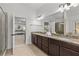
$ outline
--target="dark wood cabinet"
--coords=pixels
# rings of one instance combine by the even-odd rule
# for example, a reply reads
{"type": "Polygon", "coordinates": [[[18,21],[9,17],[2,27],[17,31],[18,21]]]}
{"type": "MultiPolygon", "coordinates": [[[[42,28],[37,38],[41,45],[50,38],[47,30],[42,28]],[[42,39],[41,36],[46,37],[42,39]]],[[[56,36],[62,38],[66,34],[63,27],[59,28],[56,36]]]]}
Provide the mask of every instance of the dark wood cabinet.
{"type": "Polygon", "coordinates": [[[46,47],[48,47],[49,43],[48,45],[49,41],[47,37],[42,37],[42,45],[46,47]]]}
{"type": "Polygon", "coordinates": [[[35,45],[47,54],[51,56],[79,56],[79,45],[73,43],[67,42],[62,40],[62,41],[57,39],[43,36],[35,34],[32,34],[32,43],[35,45]]]}
{"type": "Polygon", "coordinates": [[[35,44],[38,45],[38,42],[37,35],[35,35],[35,39],[33,40],[35,40],[35,44]]]}
{"type": "Polygon", "coordinates": [[[59,41],[55,41],[54,39],[49,39],[49,55],[52,56],[59,56],[59,41]]]}
{"type": "Polygon", "coordinates": [[[42,46],[42,37],[40,36],[38,36],[38,48],[40,48],[41,50],[42,46]]]}
{"type": "Polygon", "coordinates": [[[33,34],[31,35],[32,39],[32,43],[36,45],[38,44],[38,42],[37,35],[33,34]]]}
{"type": "Polygon", "coordinates": [[[73,50],[67,48],[61,47],[60,48],[60,56],[79,56],[79,53],[73,50]]]}
{"type": "Polygon", "coordinates": [[[46,37],[41,37],[42,39],[42,50],[46,53],[48,54],[49,44],[49,39],[46,37]]]}
{"type": "Polygon", "coordinates": [[[35,44],[35,45],[46,53],[48,54],[48,48],[49,50],[48,44],[49,46],[48,42],[49,44],[48,39],[49,38],[41,36],[33,34],[32,35],[32,43],[35,44]]]}
{"type": "Polygon", "coordinates": [[[43,45],[42,44],[42,49],[47,55],[48,53],[48,47],[47,47],[43,45]]]}
{"type": "Polygon", "coordinates": [[[34,45],[35,43],[35,36],[36,35],[32,34],[31,35],[32,40],[31,40],[34,45]]]}

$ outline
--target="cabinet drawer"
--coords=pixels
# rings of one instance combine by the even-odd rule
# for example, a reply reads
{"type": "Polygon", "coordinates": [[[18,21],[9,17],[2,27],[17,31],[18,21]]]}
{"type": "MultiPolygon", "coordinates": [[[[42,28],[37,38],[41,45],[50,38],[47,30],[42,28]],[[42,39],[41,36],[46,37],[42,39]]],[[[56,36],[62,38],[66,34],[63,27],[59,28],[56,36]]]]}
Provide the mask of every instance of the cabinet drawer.
{"type": "Polygon", "coordinates": [[[70,49],[64,48],[65,47],[60,47],[60,56],[79,56],[79,53],[70,49]]]}
{"type": "Polygon", "coordinates": [[[42,39],[43,42],[48,43],[48,39],[46,40],[42,39]]]}
{"type": "Polygon", "coordinates": [[[59,45],[60,44],[58,40],[53,39],[49,39],[49,43],[52,44],[59,45]]]}
{"type": "Polygon", "coordinates": [[[42,40],[46,40],[47,42],[48,38],[46,37],[42,37],[42,40]]]}
{"type": "Polygon", "coordinates": [[[47,43],[48,43],[48,40],[43,40],[42,38],[42,42],[47,43]]]}

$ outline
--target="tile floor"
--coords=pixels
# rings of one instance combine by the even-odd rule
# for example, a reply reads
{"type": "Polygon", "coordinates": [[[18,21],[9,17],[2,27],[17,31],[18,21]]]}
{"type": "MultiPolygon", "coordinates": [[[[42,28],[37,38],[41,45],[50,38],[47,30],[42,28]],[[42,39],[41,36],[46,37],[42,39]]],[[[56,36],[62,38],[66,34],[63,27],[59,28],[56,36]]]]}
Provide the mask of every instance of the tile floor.
{"type": "Polygon", "coordinates": [[[24,39],[25,39],[24,35],[16,35],[15,38],[15,43],[16,47],[18,45],[24,44],[24,39]]]}
{"type": "Polygon", "coordinates": [[[34,45],[32,44],[28,45],[22,45],[18,47],[15,48],[12,56],[47,56],[47,54],[46,54],[34,45]]]}

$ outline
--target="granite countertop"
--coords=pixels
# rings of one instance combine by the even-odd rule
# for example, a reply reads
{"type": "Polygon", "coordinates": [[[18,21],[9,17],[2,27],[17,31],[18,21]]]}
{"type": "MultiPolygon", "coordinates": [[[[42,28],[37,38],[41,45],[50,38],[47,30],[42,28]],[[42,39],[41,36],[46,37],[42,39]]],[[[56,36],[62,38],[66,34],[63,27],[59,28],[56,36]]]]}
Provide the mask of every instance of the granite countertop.
{"type": "Polygon", "coordinates": [[[46,33],[31,33],[34,34],[46,37],[51,38],[53,39],[62,41],[70,43],[79,44],[79,39],[67,37],[65,36],[63,36],[51,35],[50,36],[45,34],[46,33]]]}

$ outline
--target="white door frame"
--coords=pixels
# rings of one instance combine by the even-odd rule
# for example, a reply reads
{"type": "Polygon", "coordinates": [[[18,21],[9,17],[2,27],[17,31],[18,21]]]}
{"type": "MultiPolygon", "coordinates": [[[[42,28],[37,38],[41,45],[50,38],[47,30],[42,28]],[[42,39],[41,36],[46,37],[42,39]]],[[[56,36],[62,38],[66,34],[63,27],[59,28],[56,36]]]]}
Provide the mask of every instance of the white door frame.
{"type": "MultiPolygon", "coordinates": [[[[13,37],[12,42],[12,47],[13,45],[12,49],[13,47],[13,53],[14,55],[15,43],[15,17],[17,16],[13,16],[13,20],[12,18],[13,22],[13,31],[12,35],[13,33],[12,39],[13,37]]],[[[26,43],[26,30],[25,32],[25,45],[26,43]]],[[[25,21],[26,21],[26,17],[21,17],[25,19],[25,21]]],[[[26,29],[26,24],[25,26],[25,31],[26,29]]],[[[19,17],[18,15],[17,17],[19,17]]],[[[26,22],[25,22],[25,23],[26,23],[26,22]]]]}
{"type": "Polygon", "coordinates": [[[15,32],[15,16],[13,16],[12,23],[13,28],[12,29],[12,48],[13,52],[12,53],[14,54],[15,42],[15,34],[14,36],[15,32]]]}

